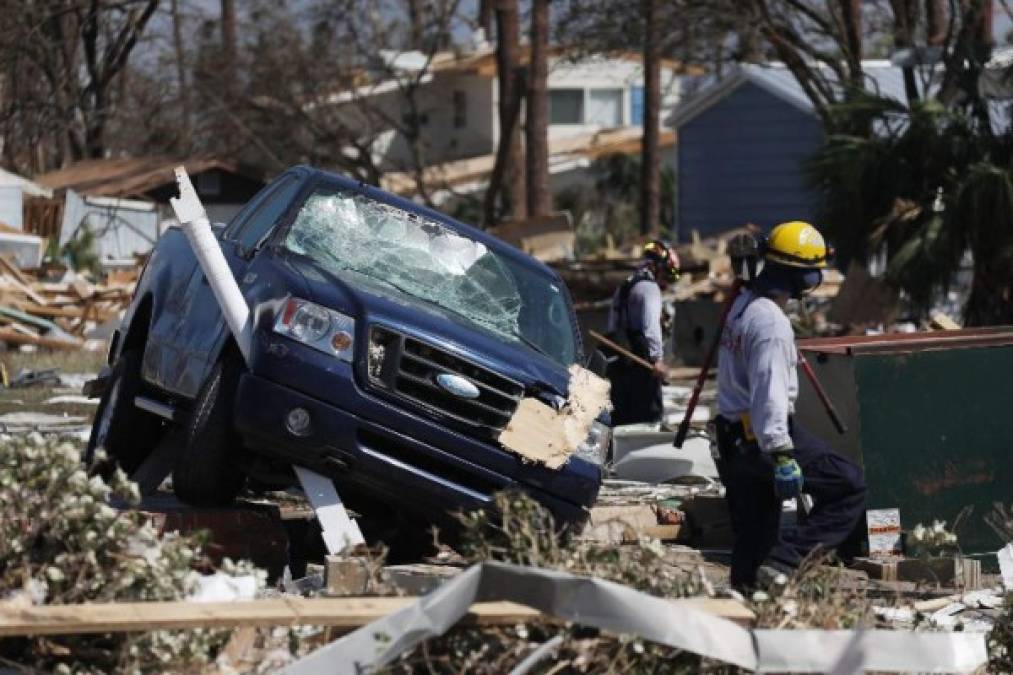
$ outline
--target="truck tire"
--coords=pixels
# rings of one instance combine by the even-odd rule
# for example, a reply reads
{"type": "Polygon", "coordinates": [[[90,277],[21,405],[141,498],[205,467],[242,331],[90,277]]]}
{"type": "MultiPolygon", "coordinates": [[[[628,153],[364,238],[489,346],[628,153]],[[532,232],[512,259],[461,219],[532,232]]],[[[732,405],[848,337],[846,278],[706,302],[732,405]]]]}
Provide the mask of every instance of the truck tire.
{"type": "Polygon", "coordinates": [[[85,453],[85,462],[90,468],[94,462],[96,448],[103,447],[111,461],[108,466],[94,467],[98,473],[111,472],[114,463],[119,465],[129,476],[140,466],[160,440],[164,426],[162,419],[136,407],[133,400],[140,393],[142,384],[141,373],[142,350],[134,348],[121,353],[111,372],[109,382],[100,400],[85,453]]]}
{"type": "Polygon", "coordinates": [[[183,442],[173,470],[173,486],[178,499],[193,506],[226,506],[233,502],[245,484],[245,473],[240,469],[241,444],[233,426],[233,412],[238,381],[243,367],[239,358],[227,354],[215,365],[194,401],[193,410],[183,429],[183,442]]]}

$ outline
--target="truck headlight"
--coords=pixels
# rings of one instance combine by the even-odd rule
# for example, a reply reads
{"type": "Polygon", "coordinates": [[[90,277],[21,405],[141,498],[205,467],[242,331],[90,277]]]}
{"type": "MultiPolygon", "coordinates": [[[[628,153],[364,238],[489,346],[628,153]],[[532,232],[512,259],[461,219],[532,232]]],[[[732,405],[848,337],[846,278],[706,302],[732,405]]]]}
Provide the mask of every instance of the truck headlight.
{"type": "Polygon", "coordinates": [[[354,319],[341,313],[305,300],[290,297],[283,306],[277,317],[273,328],[274,332],[297,341],[319,351],[336,357],[350,363],[353,353],[355,326],[354,319]]]}
{"type": "Polygon", "coordinates": [[[612,435],[612,429],[607,425],[598,421],[593,421],[587,437],[576,449],[574,453],[577,456],[585,460],[598,465],[604,465],[612,435]]]}

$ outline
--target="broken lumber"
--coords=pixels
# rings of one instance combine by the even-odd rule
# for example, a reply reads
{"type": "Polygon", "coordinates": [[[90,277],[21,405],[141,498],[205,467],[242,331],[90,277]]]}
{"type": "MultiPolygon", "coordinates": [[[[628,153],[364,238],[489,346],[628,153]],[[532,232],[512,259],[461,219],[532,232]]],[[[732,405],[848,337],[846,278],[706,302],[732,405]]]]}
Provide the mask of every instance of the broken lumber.
{"type": "Polygon", "coordinates": [[[870,579],[885,581],[903,581],[933,584],[946,588],[961,588],[968,590],[982,588],[981,560],[958,556],[945,556],[933,558],[890,558],[884,559],[856,558],[852,567],[866,572],[870,579]]]}
{"type": "MultiPolygon", "coordinates": [[[[413,604],[418,597],[293,598],[287,597],[234,602],[203,602],[185,601],[26,606],[10,606],[0,602],[0,637],[18,636],[126,632],[199,628],[225,628],[248,626],[315,625],[341,630],[352,630],[413,604]]],[[[512,602],[498,601],[474,603],[465,621],[473,625],[514,625],[539,618],[540,612],[512,602]]]]}
{"type": "MultiPolygon", "coordinates": [[[[9,602],[0,604],[0,637],[127,632],[204,628],[230,628],[246,626],[286,626],[303,625],[326,626],[338,632],[350,631],[417,603],[418,596],[394,597],[299,598],[289,597],[230,602],[209,602],[179,601],[26,606],[9,602]]],[[[533,621],[552,621],[537,610],[509,601],[474,602],[463,620],[468,625],[493,626],[510,626],[533,621]]],[[[744,625],[750,625],[756,616],[737,600],[699,597],[670,600],[676,605],[685,606],[744,625]]]]}
{"type": "Polygon", "coordinates": [[[28,335],[20,333],[14,330],[0,329],[0,342],[5,342],[11,344],[28,344],[58,349],[78,349],[82,347],[84,343],[80,340],[61,340],[33,335],[28,335]]]}

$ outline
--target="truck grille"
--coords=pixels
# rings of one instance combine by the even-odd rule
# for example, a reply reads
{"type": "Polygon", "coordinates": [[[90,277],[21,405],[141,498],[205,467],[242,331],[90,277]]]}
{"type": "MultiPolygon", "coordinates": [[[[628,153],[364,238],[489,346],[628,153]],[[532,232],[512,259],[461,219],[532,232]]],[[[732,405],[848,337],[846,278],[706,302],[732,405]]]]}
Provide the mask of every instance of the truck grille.
{"type": "Polygon", "coordinates": [[[374,325],[370,333],[368,367],[370,382],[374,386],[408,400],[420,407],[449,417],[481,435],[494,437],[503,429],[515,411],[524,392],[522,385],[483,367],[422,341],[374,325]],[[480,395],[472,400],[451,394],[438,384],[435,378],[443,373],[461,376],[478,388],[480,395]]]}

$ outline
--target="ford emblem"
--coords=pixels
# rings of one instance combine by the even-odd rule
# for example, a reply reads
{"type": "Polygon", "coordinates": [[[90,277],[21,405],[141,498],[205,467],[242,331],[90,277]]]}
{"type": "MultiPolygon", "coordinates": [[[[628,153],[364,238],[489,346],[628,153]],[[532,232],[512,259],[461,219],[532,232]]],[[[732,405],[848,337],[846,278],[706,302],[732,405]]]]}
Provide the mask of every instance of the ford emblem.
{"type": "Polygon", "coordinates": [[[458,397],[468,399],[475,399],[480,396],[480,392],[477,386],[466,378],[454,374],[446,373],[441,373],[436,376],[436,381],[438,385],[449,393],[458,397]]]}

